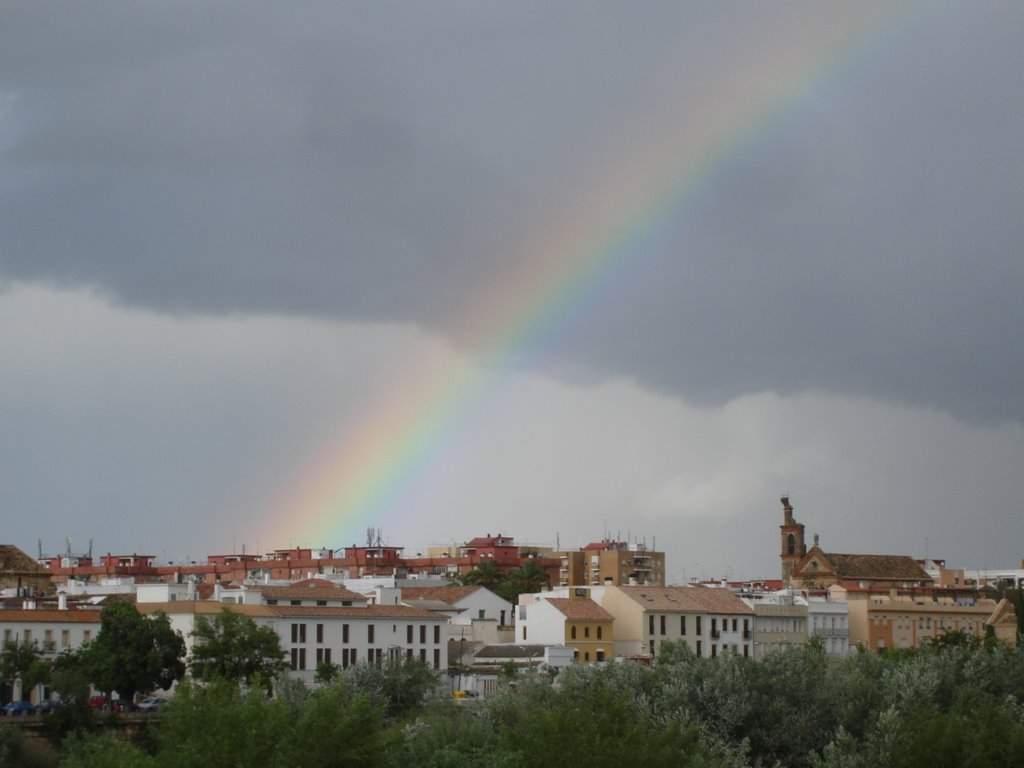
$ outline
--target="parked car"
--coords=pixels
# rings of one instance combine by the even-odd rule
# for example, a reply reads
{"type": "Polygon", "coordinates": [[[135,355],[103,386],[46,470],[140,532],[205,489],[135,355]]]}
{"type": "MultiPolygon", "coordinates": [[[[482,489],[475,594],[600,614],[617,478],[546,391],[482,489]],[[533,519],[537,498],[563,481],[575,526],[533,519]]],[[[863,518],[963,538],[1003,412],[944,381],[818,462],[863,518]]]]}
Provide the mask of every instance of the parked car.
{"type": "Polygon", "coordinates": [[[39,714],[47,714],[57,710],[63,706],[62,702],[58,700],[45,700],[37,706],[36,711],[39,714]]]}
{"type": "Polygon", "coordinates": [[[103,695],[98,695],[90,698],[87,705],[92,708],[107,711],[109,710],[109,703],[107,697],[103,695]]]}
{"type": "Polygon", "coordinates": [[[33,704],[23,701],[13,701],[0,708],[5,716],[31,715],[35,714],[36,708],[33,704]]]}
{"type": "Polygon", "coordinates": [[[154,696],[150,696],[143,699],[138,703],[137,708],[139,711],[146,712],[153,712],[165,708],[169,703],[169,699],[154,696]]]}

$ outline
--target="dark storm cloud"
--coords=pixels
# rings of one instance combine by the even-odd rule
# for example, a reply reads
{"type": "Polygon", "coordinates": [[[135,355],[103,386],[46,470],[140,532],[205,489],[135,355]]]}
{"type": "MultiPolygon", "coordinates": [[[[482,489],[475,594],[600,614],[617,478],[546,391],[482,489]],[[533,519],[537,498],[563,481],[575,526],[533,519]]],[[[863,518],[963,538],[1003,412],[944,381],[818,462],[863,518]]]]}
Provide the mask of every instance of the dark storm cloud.
{"type": "MultiPolygon", "coordinates": [[[[87,4],[55,11],[28,3],[5,10],[0,30],[0,272],[6,278],[90,285],[127,303],[178,311],[283,312],[357,319],[395,318],[439,327],[468,296],[510,271],[517,247],[555,219],[610,153],[634,151],[637,116],[661,114],[664,99],[701,91],[700,79],[743,55],[741,29],[777,30],[779,10],[758,4],[717,9],[673,3],[645,9],[539,4],[432,3],[423,5],[87,4]]],[[[748,151],[712,189],[699,215],[680,222],[672,244],[630,288],[596,312],[565,366],[620,373],[703,402],[719,402],[750,391],[824,389],[923,404],[983,420],[1024,419],[1024,376],[1020,342],[1024,228],[1019,212],[1024,176],[1018,142],[1024,131],[1024,102],[1015,97],[1024,57],[1013,32],[1021,28],[1020,7],[934,8],[913,16],[900,43],[884,46],[848,81],[803,105],[771,142],[748,151]]],[[[811,7],[786,11],[792,21],[814,17],[811,7]]]]}

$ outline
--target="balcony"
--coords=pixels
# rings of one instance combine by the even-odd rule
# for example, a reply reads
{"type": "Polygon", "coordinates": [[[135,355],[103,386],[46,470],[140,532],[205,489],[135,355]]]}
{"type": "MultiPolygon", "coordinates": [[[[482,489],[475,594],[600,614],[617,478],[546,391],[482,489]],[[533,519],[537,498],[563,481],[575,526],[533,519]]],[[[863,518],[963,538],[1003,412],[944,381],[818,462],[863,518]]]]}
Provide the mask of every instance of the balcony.
{"type": "Polygon", "coordinates": [[[719,639],[720,637],[720,631],[716,629],[715,629],[711,631],[710,635],[712,639],[719,639]]]}
{"type": "Polygon", "coordinates": [[[752,637],[752,630],[748,629],[744,629],[746,630],[743,630],[743,639],[746,640],[750,640],[752,637]]]}

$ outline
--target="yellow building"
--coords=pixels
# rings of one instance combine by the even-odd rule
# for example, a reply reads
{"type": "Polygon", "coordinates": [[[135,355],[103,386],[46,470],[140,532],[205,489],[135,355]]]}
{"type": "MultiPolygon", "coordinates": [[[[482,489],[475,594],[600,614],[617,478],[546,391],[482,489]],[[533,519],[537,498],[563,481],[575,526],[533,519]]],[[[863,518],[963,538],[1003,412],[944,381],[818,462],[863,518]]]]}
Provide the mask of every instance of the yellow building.
{"type": "Polygon", "coordinates": [[[610,661],[614,654],[614,616],[589,597],[589,590],[581,587],[561,591],[566,597],[556,597],[546,593],[522,596],[518,608],[517,622],[518,640],[524,642],[571,647],[574,651],[574,658],[583,664],[610,661]]]}

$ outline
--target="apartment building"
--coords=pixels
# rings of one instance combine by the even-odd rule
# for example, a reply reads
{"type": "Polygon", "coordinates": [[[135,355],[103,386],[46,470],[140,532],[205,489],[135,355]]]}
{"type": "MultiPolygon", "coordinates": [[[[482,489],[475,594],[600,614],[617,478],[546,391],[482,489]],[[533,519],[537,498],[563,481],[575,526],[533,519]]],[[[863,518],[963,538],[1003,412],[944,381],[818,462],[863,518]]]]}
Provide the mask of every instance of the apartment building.
{"type": "Polygon", "coordinates": [[[646,585],[663,586],[665,581],[665,554],[639,545],[632,548],[626,542],[607,540],[591,543],[576,551],[565,551],[553,553],[560,561],[557,585],[562,586],[607,586],[646,585]]]}

